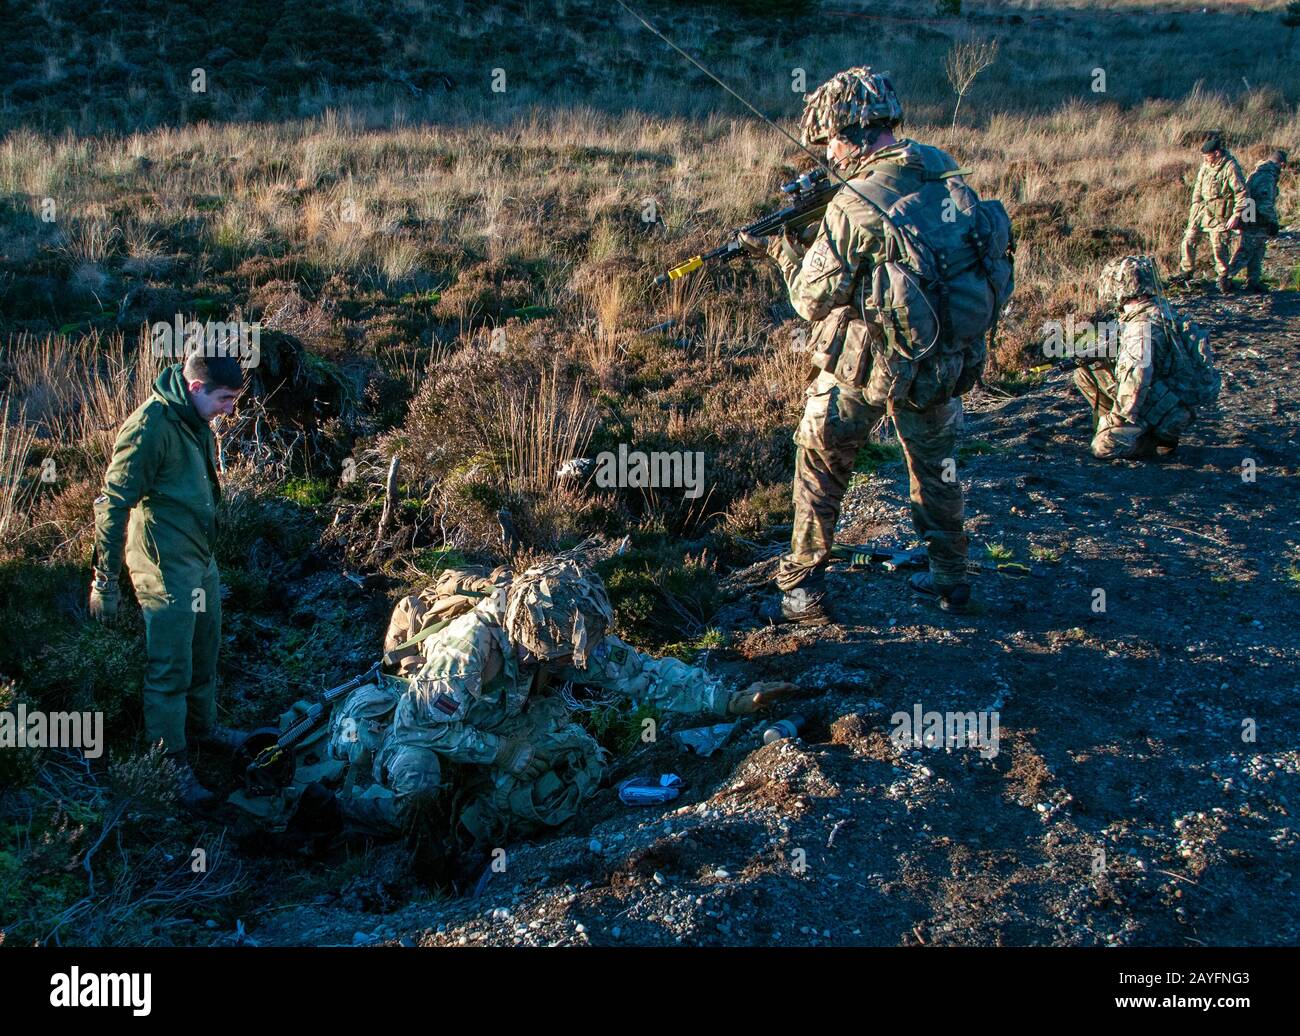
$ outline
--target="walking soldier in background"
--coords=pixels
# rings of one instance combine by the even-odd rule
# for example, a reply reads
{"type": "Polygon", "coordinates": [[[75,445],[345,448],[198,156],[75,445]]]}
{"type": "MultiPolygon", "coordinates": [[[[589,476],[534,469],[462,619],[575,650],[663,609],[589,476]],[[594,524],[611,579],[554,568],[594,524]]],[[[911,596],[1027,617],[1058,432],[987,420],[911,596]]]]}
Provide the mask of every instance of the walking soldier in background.
{"type": "Polygon", "coordinates": [[[1197,250],[1202,237],[1208,237],[1216,273],[1218,290],[1223,293],[1231,292],[1230,267],[1236,245],[1235,232],[1241,229],[1248,196],[1244,177],[1237,160],[1226,147],[1221,137],[1215,133],[1207,139],[1201,148],[1204,158],[1194,185],[1188,222],[1182,242],[1180,273],[1170,283],[1187,283],[1195,269],[1197,250]]]}
{"type": "Polygon", "coordinates": [[[1247,289],[1262,294],[1268,290],[1263,281],[1262,268],[1268,240],[1278,234],[1280,226],[1276,206],[1281,175],[1287,167],[1288,156],[1286,151],[1278,148],[1257,165],[1246,182],[1246,191],[1253,206],[1243,216],[1241,243],[1229,269],[1229,276],[1244,268],[1247,272],[1247,289]]]}

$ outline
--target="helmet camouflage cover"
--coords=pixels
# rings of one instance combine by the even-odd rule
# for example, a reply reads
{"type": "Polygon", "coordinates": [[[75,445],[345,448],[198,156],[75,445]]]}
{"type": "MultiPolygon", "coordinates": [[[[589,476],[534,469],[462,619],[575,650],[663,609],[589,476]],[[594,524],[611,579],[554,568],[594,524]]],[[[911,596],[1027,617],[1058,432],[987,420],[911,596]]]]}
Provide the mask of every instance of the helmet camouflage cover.
{"type": "Polygon", "coordinates": [[[613,611],[600,578],[594,574],[586,574],[571,560],[558,558],[528,569],[512,581],[506,605],[505,630],[512,641],[523,646],[534,656],[542,660],[571,655],[579,668],[585,667],[589,652],[597,645],[613,622],[613,611]]]}
{"type": "Polygon", "coordinates": [[[896,125],[903,120],[902,106],[887,75],[872,72],[870,68],[859,66],[838,73],[804,98],[805,105],[801,120],[802,141],[804,145],[825,143],[850,126],[896,125]]]}
{"type": "Polygon", "coordinates": [[[1102,269],[1098,285],[1098,294],[1101,301],[1109,303],[1120,303],[1127,299],[1142,296],[1157,296],[1160,292],[1159,277],[1154,258],[1144,255],[1130,255],[1109,261],[1102,269]]]}

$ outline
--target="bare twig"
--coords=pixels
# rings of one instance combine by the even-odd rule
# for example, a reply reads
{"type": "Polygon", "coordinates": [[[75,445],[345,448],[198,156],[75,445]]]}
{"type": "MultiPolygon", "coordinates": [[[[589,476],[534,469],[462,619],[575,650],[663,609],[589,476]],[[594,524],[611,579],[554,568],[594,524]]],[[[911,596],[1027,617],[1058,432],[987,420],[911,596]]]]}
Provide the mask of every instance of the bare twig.
{"type": "Polygon", "coordinates": [[[998,50],[998,40],[994,39],[987,41],[967,41],[955,44],[948,53],[945,64],[948,79],[957,95],[951,126],[955,128],[958,113],[965,94],[970,88],[979,74],[996,61],[998,50]]]}
{"type": "Polygon", "coordinates": [[[372,553],[378,552],[387,533],[396,507],[398,476],[400,461],[399,455],[394,455],[390,464],[386,480],[385,501],[379,524],[378,531],[372,553]]]}

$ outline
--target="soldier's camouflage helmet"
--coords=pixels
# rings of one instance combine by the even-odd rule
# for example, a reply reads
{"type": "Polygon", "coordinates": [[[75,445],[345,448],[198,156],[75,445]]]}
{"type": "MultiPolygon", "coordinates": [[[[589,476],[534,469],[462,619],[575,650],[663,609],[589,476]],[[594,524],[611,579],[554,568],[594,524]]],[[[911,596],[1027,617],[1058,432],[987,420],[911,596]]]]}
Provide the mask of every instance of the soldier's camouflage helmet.
{"type": "Polygon", "coordinates": [[[1144,255],[1130,255],[1109,261],[1102,269],[1098,285],[1098,294],[1101,301],[1107,303],[1121,303],[1127,299],[1142,296],[1154,296],[1160,293],[1158,270],[1152,257],[1144,255]]]}
{"type": "Polygon", "coordinates": [[[805,105],[801,120],[802,143],[806,146],[824,144],[848,127],[887,126],[892,127],[903,121],[903,108],[887,75],[872,72],[869,67],[854,67],[838,73],[804,98],[805,105]]]}
{"type": "Polygon", "coordinates": [[[600,577],[585,572],[571,560],[558,558],[529,569],[512,580],[506,604],[505,629],[512,641],[523,645],[534,657],[545,660],[572,654],[574,663],[584,669],[589,653],[597,646],[613,622],[613,612],[600,577]]]}

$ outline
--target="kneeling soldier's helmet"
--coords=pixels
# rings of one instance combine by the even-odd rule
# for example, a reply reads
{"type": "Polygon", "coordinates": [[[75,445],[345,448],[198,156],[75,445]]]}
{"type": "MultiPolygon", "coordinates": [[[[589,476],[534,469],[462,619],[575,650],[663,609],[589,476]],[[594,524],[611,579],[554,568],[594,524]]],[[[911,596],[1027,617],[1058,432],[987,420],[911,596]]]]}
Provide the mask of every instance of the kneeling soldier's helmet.
{"type": "Polygon", "coordinates": [[[600,578],[593,574],[586,574],[572,560],[556,559],[533,567],[513,579],[506,602],[505,629],[512,642],[523,645],[535,658],[544,660],[572,655],[576,666],[585,668],[589,653],[597,646],[613,622],[613,611],[600,578]]]}
{"type": "Polygon", "coordinates": [[[1102,269],[1098,286],[1098,295],[1102,302],[1119,304],[1130,298],[1144,296],[1154,296],[1160,293],[1158,272],[1153,258],[1145,255],[1131,255],[1109,261],[1102,269]]]}
{"type": "Polygon", "coordinates": [[[804,98],[805,105],[801,120],[802,142],[805,146],[825,144],[848,127],[895,126],[903,121],[903,108],[887,75],[872,72],[869,67],[854,67],[837,74],[804,98]]]}

